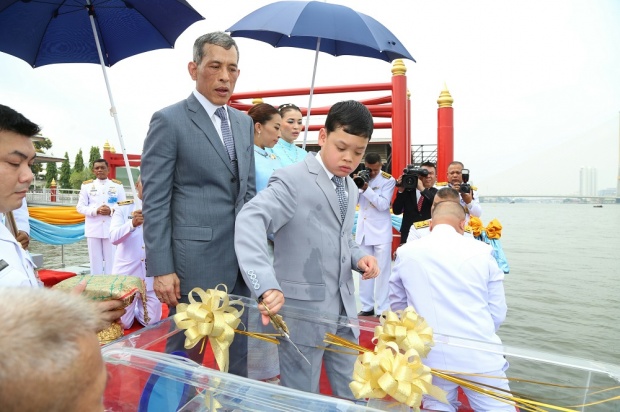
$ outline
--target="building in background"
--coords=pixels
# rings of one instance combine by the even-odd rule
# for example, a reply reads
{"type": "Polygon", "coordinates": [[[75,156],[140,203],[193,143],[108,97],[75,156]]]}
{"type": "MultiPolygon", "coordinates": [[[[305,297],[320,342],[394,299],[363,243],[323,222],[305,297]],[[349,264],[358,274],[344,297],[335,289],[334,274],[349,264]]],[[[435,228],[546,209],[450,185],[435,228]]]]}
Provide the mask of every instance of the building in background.
{"type": "Polygon", "coordinates": [[[590,167],[582,167],[580,170],[580,196],[597,196],[597,172],[596,168],[590,167]]]}

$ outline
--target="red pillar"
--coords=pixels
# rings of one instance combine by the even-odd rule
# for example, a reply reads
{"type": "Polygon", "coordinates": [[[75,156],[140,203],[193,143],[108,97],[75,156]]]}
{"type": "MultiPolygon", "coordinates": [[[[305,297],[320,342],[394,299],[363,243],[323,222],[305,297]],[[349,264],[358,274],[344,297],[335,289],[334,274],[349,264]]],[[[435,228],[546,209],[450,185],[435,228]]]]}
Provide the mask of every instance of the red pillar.
{"type": "Polygon", "coordinates": [[[392,116],[392,166],[391,173],[395,176],[400,176],[403,170],[411,160],[411,150],[410,137],[408,129],[409,117],[408,111],[409,105],[408,103],[407,92],[406,68],[401,58],[393,61],[392,74],[392,105],[393,109],[392,116]]]}
{"type": "Polygon", "coordinates": [[[442,182],[447,181],[447,171],[448,165],[454,160],[454,134],[453,111],[452,103],[453,99],[448,90],[446,84],[441,92],[437,102],[439,107],[437,113],[438,113],[437,150],[437,181],[442,182]]]}

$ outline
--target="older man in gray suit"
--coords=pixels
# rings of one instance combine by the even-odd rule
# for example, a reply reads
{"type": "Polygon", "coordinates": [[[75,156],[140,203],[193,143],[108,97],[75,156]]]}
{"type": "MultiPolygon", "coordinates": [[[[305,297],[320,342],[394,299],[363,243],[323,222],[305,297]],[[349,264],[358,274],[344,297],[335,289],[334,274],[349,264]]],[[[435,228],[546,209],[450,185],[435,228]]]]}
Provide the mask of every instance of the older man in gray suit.
{"type": "MultiPolygon", "coordinates": [[[[233,242],[235,217],[245,203],[255,195],[255,171],[253,151],[253,123],[249,116],[226,105],[232,94],[239,74],[237,45],[231,37],[221,31],[201,36],[195,41],[192,60],[188,65],[189,74],[196,83],[196,88],[187,99],[159,111],[153,115],[145,142],[142,160],[142,174],[144,201],[144,238],[146,250],[147,276],[154,276],[154,290],[161,301],[171,306],[171,315],[175,313],[174,307],[180,302],[188,302],[188,294],[195,286],[204,289],[214,288],[219,284],[226,285],[230,293],[249,296],[249,291],[240,275],[233,242]]],[[[233,345],[240,348],[241,352],[235,354],[235,347],[231,347],[230,373],[247,374],[245,367],[246,341],[243,336],[236,336],[233,345]]]]}
{"type": "MultiPolygon", "coordinates": [[[[316,156],[309,153],[303,161],[274,172],[267,187],[248,203],[238,215],[235,233],[235,247],[244,278],[254,293],[269,309],[270,313],[277,313],[282,306],[285,298],[288,306],[306,309],[310,313],[324,312],[338,316],[357,317],[354,283],[351,269],[363,271],[363,279],[375,278],[379,273],[376,258],[364,254],[352,239],[352,228],[359,191],[349,175],[360,162],[373,131],[373,119],[367,108],[356,100],[336,103],[329,111],[325,126],[319,133],[320,152],[316,156]],[[274,261],[272,266],[268,253],[266,233],[274,233],[274,261]]],[[[288,342],[282,341],[279,347],[281,381],[283,385],[310,392],[318,392],[322,360],[324,362],[333,392],[338,397],[353,398],[349,385],[356,356],[322,350],[325,332],[331,332],[351,341],[356,341],[360,331],[338,326],[318,327],[315,323],[296,320],[288,323],[291,337],[311,363],[310,367],[288,342]]],[[[260,305],[264,325],[267,321],[267,309],[260,305]]]]}

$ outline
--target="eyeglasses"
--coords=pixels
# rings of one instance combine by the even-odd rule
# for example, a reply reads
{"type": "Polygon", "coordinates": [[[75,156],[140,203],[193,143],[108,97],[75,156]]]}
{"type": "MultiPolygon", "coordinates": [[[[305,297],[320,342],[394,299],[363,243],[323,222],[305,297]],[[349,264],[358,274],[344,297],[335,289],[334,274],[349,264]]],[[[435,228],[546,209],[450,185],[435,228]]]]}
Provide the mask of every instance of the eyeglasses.
{"type": "Polygon", "coordinates": [[[301,111],[297,105],[290,103],[286,103],[288,104],[283,104],[278,107],[278,111],[281,113],[287,110],[287,109],[291,109],[296,110],[301,112],[301,111]]]}

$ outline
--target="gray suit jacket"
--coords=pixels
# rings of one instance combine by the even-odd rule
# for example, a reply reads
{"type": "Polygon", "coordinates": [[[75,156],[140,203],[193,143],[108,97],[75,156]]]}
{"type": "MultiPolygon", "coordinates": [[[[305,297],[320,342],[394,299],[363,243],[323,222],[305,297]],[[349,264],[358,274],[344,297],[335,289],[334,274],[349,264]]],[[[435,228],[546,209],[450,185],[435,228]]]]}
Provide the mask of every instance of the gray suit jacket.
{"type": "Polygon", "coordinates": [[[226,284],[230,293],[238,277],[238,265],[234,250],[233,237],[236,216],[246,202],[255,195],[255,171],[253,149],[253,123],[250,116],[228,106],[228,112],[238,160],[239,183],[234,177],[228,154],[210,118],[193,93],[185,100],[163,109],[153,115],[144,145],[141,168],[144,199],[144,237],[146,249],[147,276],[157,276],[176,272],[180,279],[182,295],[186,295],[193,287],[212,288],[221,283],[226,284]]]}
{"type": "MultiPolygon", "coordinates": [[[[357,263],[364,255],[352,238],[352,228],[359,191],[351,178],[347,178],[348,206],[345,222],[341,225],[339,204],[333,183],[313,155],[308,153],[304,161],[275,171],[270,180],[267,188],[259,192],[242,210],[237,217],[235,233],[235,247],[242,274],[250,290],[258,297],[271,288],[282,291],[286,300],[285,305],[340,315],[343,307],[349,317],[357,317],[352,269],[357,269],[357,263]],[[274,242],[274,262],[272,266],[268,253],[266,233],[275,233],[274,242]]],[[[289,325],[292,340],[308,346],[315,346],[321,343],[325,331],[335,333],[336,326],[323,330],[311,329],[317,333],[308,333],[308,325],[297,322],[289,325]]]]}

